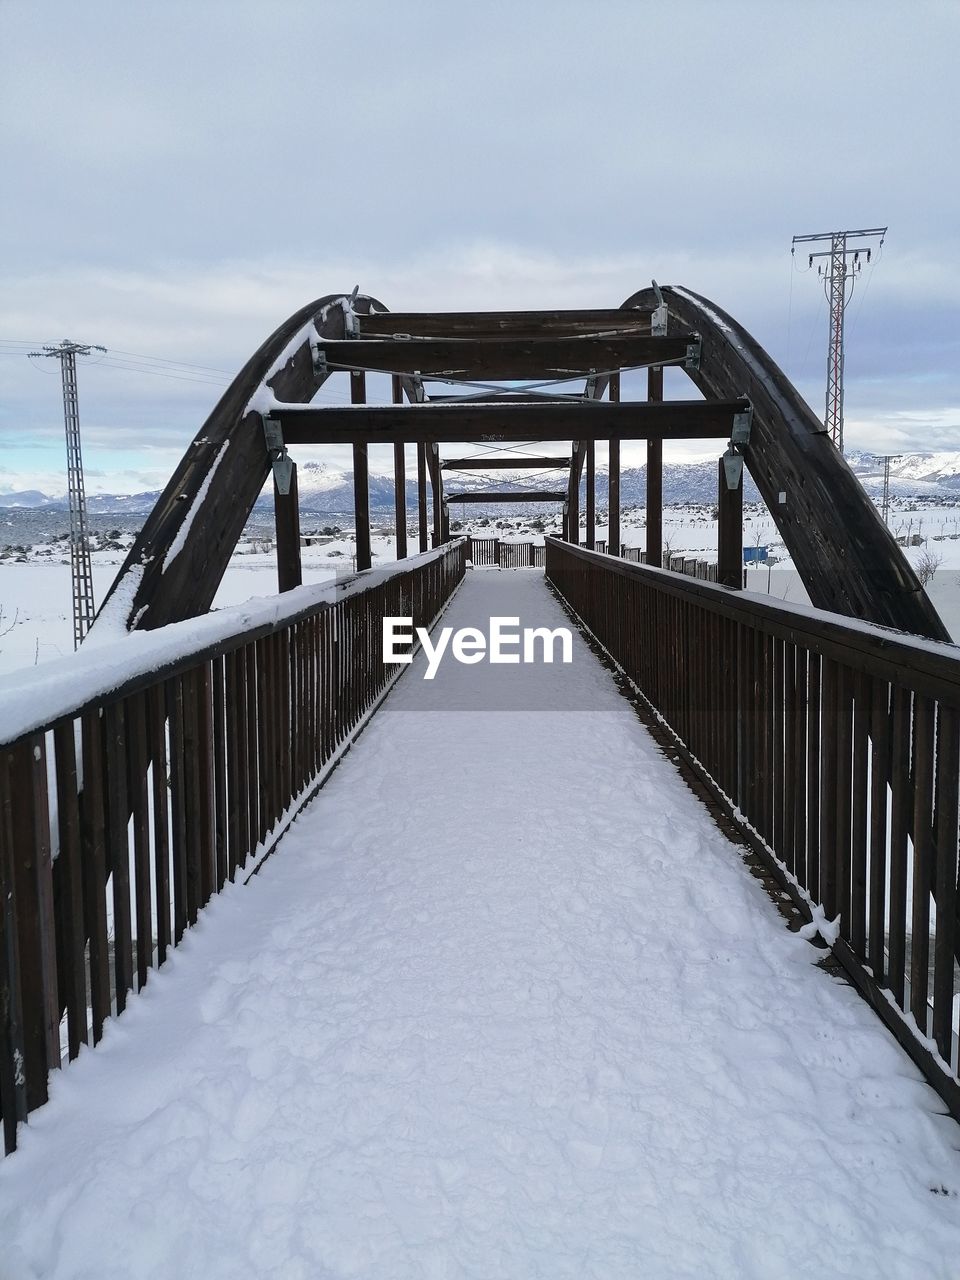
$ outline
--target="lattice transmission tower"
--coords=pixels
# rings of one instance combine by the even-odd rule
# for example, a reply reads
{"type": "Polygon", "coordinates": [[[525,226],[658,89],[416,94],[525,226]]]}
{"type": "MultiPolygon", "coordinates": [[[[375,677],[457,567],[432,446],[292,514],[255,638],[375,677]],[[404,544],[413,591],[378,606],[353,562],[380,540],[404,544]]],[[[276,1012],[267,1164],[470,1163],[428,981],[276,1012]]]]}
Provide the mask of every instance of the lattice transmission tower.
{"type": "Polygon", "coordinates": [[[66,442],[73,607],[74,646],[76,650],[94,621],[95,609],[82,462],[76,370],[76,355],[88,355],[93,350],[105,352],[105,347],[71,342],[65,339],[57,346],[45,346],[41,351],[29,353],[34,357],[58,358],[61,365],[66,442]]]}
{"type": "Polygon", "coordinates": [[[891,456],[884,456],[884,466],[882,500],[881,508],[883,521],[885,525],[889,525],[890,485],[891,456]]]}
{"type": "Polygon", "coordinates": [[[810,253],[808,263],[811,268],[815,259],[828,258],[830,264],[818,266],[818,275],[822,278],[830,310],[830,325],[828,349],[825,427],[839,450],[843,452],[844,319],[846,307],[852,295],[855,282],[862,269],[862,256],[870,263],[872,249],[866,242],[878,237],[882,249],[887,227],[793,236],[791,251],[794,255],[797,243],[829,242],[830,247],[824,251],[810,253]]]}

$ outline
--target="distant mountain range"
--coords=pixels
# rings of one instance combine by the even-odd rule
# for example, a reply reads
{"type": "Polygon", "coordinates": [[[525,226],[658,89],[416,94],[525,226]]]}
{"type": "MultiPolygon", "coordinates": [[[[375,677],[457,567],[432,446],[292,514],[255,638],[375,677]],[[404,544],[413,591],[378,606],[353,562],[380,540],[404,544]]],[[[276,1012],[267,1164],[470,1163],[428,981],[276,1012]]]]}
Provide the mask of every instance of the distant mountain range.
{"type": "MultiPolygon", "coordinates": [[[[891,460],[890,490],[897,497],[946,497],[960,499],[960,452],[899,455],[891,460]]],[[[323,463],[309,462],[297,466],[301,511],[316,515],[335,515],[351,512],[354,504],[351,473],[330,468],[323,463]]],[[[664,464],[664,502],[680,504],[712,504],[717,498],[717,463],[664,464]]],[[[474,492],[492,489],[563,489],[565,478],[561,471],[534,475],[527,471],[500,471],[489,473],[445,473],[446,492],[474,492]]],[[[86,497],[90,513],[146,516],[154,506],[160,491],[131,494],[99,494],[86,497]]],[[[58,510],[67,510],[67,495],[51,496],[36,490],[0,492],[0,507],[58,510]]],[[[882,455],[858,453],[847,455],[847,461],[868,492],[875,497],[882,491],[884,462],[882,455]]],[[[623,469],[621,476],[621,501],[623,506],[644,505],[646,497],[646,467],[623,469]]],[[[393,475],[370,475],[370,500],[373,511],[392,511],[394,496],[393,475]]],[[[758,502],[760,497],[752,481],[746,477],[745,501],[758,502]]],[[[416,481],[407,478],[407,507],[416,506],[416,481]]],[[[598,500],[605,501],[606,473],[598,470],[598,500]]],[[[273,502],[268,488],[256,504],[269,509],[273,502]]]]}

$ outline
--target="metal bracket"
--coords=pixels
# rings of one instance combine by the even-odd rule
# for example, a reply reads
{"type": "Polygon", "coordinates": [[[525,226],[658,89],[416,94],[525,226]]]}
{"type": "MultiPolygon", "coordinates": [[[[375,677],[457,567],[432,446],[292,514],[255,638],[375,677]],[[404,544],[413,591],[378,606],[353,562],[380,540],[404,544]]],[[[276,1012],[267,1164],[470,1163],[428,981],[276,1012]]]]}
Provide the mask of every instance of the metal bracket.
{"type": "Polygon", "coordinates": [[[263,419],[266,446],[271,458],[273,474],[278,493],[286,497],[290,492],[293,469],[293,463],[287,452],[282,433],[282,428],[279,421],[268,416],[263,419]]]}
{"type": "Polygon", "coordinates": [[[743,456],[737,452],[731,444],[722,456],[722,460],[727,489],[732,490],[737,490],[742,482],[743,466],[743,456]]]}
{"type": "Polygon", "coordinates": [[[596,398],[596,390],[598,379],[596,372],[591,370],[586,382],[585,391],[585,399],[590,400],[596,398]]]}
{"type": "Polygon", "coordinates": [[[425,394],[422,379],[419,371],[415,371],[412,378],[415,397],[415,403],[420,404],[425,403],[425,394]]]}
{"type": "Polygon", "coordinates": [[[359,293],[359,285],[356,285],[349,299],[344,299],[343,309],[345,320],[345,337],[350,339],[359,337],[359,320],[353,305],[356,301],[359,293]]]}
{"type": "Polygon", "coordinates": [[[318,345],[312,349],[313,359],[313,370],[315,377],[324,379],[330,375],[330,371],[327,364],[325,349],[322,346],[318,345]]]}
{"type": "Polygon", "coordinates": [[[753,414],[753,405],[747,400],[748,406],[746,410],[734,415],[730,441],[731,445],[738,446],[746,445],[750,442],[753,414]]]}
{"type": "Polygon", "coordinates": [[[657,299],[657,305],[651,317],[651,336],[658,337],[666,337],[668,330],[668,309],[659,286],[654,279],[651,283],[657,299]]]}
{"type": "Polygon", "coordinates": [[[702,347],[702,341],[700,333],[694,333],[690,335],[691,339],[687,345],[684,366],[687,369],[699,370],[702,347]]]}

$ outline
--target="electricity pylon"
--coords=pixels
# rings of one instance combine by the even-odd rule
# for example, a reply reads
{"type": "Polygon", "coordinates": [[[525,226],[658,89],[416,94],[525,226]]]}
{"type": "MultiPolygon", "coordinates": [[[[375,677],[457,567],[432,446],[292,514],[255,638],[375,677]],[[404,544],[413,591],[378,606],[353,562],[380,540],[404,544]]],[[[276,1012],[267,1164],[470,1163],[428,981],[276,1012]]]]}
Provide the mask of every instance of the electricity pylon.
{"type": "Polygon", "coordinates": [[[105,347],[73,343],[65,339],[57,346],[45,346],[41,351],[29,353],[34,357],[48,357],[60,359],[61,365],[67,460],[68,498],[70,521],[70,549],[72,578],[74,645],[77,649],[93,622],[95,611],[91,561],[88,534],[81,449],[76,370],[76,355],[88,355],[91,350],[106,351],[105,347]]]}
{"type": "Polygon", "coordinates": [[[865,255],[867,263],[871,258],[871,248],[861,243],[848,243],[879,237],[881,249],[887,227],[793,236],[791,253],[798,243],[830,241],[830,249],[809,254],[808,265],[812,267],[815,258],[830,258],[829,268],[819,267],[818,273],[822,279],[830,308],[830,331],[828,348],[825,426],[838,449],[843,453],[843,377],[844,355],[844,313],[853,291],[854,283],[862,268],[861,255],[865,255]]]}

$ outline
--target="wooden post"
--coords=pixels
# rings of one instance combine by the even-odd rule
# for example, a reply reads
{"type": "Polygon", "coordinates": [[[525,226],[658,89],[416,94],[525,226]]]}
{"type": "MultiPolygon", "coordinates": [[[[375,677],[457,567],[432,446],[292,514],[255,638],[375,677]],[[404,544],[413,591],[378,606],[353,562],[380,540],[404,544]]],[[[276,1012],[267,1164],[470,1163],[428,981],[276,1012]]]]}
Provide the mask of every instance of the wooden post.
{"type": "Polygon", "coordinates": [[[430,468],[433,497],[433,548],[442,545],[443,539],[443,511],[442,488],[442,476],[439,465],[439,450],[437,444],[430,444],[429,449],[428,460],[430,468]]]}
{"type": "MultiPolygon", "coordinates": [[[[370,569],[372,561],[370,535],[368,452],[366,444],[353,444],[353,464],[356,554],[356,570],[370,569]]],[[[365,373],[354,371],[351,375],[351,404],[366,404],[365,373]]]]}
{"type": "Polygon", "coordinates": [[[585,496],[586,518],[585,544],[588,549],[594,550],[596,541],[595,460],[596,450],[595,441],[591,439],[586,443],[586,492],[585,496]]]}
{"type": "Polygon", "coordinates": [[[732,490],[727,485],[723,461],[721,457],[719,464],[718,495],[718,568],[717,579],[720,584],[735,588],[742,587],[742,523],[743,489],[742,472],[737,488],[732,490]]]}
{"type": "Polygon", "coordinates": [[[58,991],[54,937],[54,914],[50,828],[46,794],[47,774],[45,735],[41,732],[20,743],[16,750],[6,748],[12,807],[10,830],[18,842],[12,853],[12,890],[16,908],[17,952],[19,967],[23,1046],[22,1074],[28,1111],[47,1101],[47,1072],[60,1066],[58,991]]]}
{"type": "Polygon", "coordinates": [[[399,443],[394,445],[396,549],[397,559],[407,558],[406,500],[405,461],[405,446],[399,443]]]}
{"type": "Polygon", "coordinates": [[[297,473],[296,464],[291,464],[289,492],[285,495],[281,494],[274,478],[275,525],[277,545],[278,591],[284,592],[300,586],[302,582],[302,570],[297,473]]]}
{"type": "MultiPolygon", "coordinates": [[[[19,945],[18,912],[15,892],[13,788],[15,783],[13,772],[14,753],[6,749],[0,750],[0,1105],[2,1109],[3,1148],[8,1154],[15,1149],[18,1122],[26,1120],[28,1108],[24,1074],[16,1065],[26,1060],[23,1030],[19,945]]],[[[83,1024],[86,1028],[86,998],[81,1001],[83,1024]]],[[[69,723],[71,746],[73,742],[73,726],[69,723]]],[[[82,920],[80,952],[82,956],[82,920]]]]}
{"type": "Polygon", "coordinates": [[[579,546],[579,454],[582,442],[574,442],[569,482],[568,501],[568,522],[567,526],[568,540],[575,546],[579,546]]]}
{"type": "MultiPolygon", "coordinates": [[[[610,439],[608,449],[608,524],[607,553],[619,557],[621,553],[620,512],[620,439],[610,439]]],[[[609,401],[618,402],[620,398],[620,371],[611,374],[609,384],[609,401]]]]}
{"type": "MultiPolygon", "coordinates": [[[[407,555],[406,502],[405,457],[405,446],[401,443],[394,443],[396,549],[397,559],[404,559],[407,555]]],[[[392,380],[392,403],[401,404],[403,399],[402,383],[399,376],[393,375],[392,380]]]]}
{"type": "Polygon", "coordinates": [[[427,499],[426,490],[427,471],[426,460],[426,443],[417,443],[417,468],[418,502],[419,548],[421,553],[426,551],[428,547],[427,499]]]}
{"type": "MultiPolygon", "coordinates": [[[[646,564],[661,567],[663,559],[662,470],[662,439],[649,439],[647,444],[646,497],[646,564]]],[[[663,398],[663,367],[653,367],[648,370],[648,402],[661,402],[663,398]]]]}

